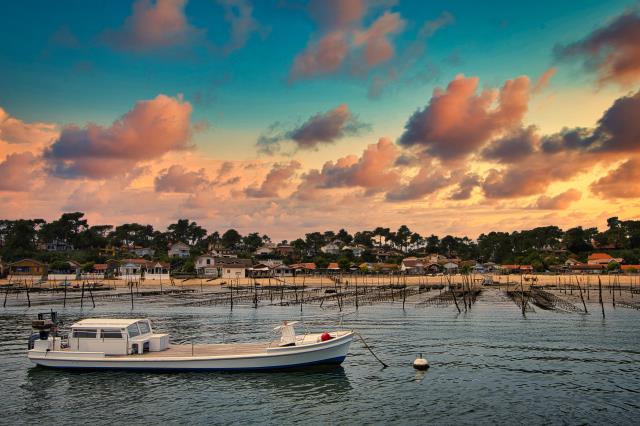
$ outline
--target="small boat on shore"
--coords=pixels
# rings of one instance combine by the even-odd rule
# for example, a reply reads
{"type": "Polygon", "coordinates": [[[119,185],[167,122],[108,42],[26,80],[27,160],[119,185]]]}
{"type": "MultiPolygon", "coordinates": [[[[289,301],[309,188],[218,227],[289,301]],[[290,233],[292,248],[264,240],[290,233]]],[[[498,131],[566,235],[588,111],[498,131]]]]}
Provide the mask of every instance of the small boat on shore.
{"type": "Polygon", "coordinates": [[[69,336],[58,336],[57,316],[54,312],[51,319],[45,319],[42,314],[31,324],[35,332],[29,339],[28,358],[38,366],[67,369],[109,369],[163,371],[171,370],[228,371],[278,370],[323,365],[340,365],[346,357],[354,335],[353,331],[341,330],[331,332],[296,334],[293,326],[297,322],[285,322],[274,329],[281,331],[281,339],[262,343],[189,344],[175,345],[169,344],[169,334],[156,333],[148,319],[115,319],[107,318],[85,319],[72,324],[69,336]]]}

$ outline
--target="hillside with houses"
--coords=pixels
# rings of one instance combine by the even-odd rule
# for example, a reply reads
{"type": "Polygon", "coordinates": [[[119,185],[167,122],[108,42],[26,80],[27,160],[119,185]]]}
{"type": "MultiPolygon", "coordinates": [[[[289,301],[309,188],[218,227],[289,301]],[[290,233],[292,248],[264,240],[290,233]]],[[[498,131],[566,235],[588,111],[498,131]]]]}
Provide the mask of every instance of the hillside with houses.
{"type": "Polygon", "coordinates": [[[302,238],[277,242],[257,232],[242,235],[236,230],[230,229],[221,234],[216,231],[210,233],[195,222],[182,218],[162,231],[141,224],[105,225],[90,225],[81,212],[63,214],[59,219],[49,222],[39,220],[0,220],[0,276],[31,276],[62,280],[83,278],[162,279],[198,277],[210,279],[228,279],[254,277],[280,277],[315,274],[339,274],[345,272],[418,275],[457,274],[608,273],[628,273],[640,271],[640,221],[622,221],[617,218],[609,218],[606,230],[577,227],[564,231],[554,226],[543,227],[509,233],[493,231],[473,239],[448,235],[442,238],[432,235],[425,237],[403,225],[395,231],[380,227],[351,234],[345,230],[308,233],[302,238]]]}

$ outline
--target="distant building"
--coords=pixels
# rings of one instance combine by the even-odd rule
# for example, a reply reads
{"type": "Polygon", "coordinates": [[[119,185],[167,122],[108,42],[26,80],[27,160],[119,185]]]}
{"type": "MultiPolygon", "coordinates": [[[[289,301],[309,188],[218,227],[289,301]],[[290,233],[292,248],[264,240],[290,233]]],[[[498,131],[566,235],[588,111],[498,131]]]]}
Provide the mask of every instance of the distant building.
{"type": "Polygon", "coordinates": [[[236,258],[238,257],[237,253],[233,250],[226,249],[222,248],[217,248],[219,249],[211,249],[208,254],[214,257],[219,258],[236,258]]]}
{"type": "Polygon", "coordinates": [[[216,260],[220,269],[222,278],[227,278],[231,279],[236,278],[243,278],[248,276],[247,271],[251,268],[252,264],[251,259],[231,258],[221,258],[216,260]]]}
{"type": "Polygon", "coordinates": [[[188,258],[190,255],[190,247],[186,244],[182,242],[177,242],[170,245],[168,252],[169,257],[188,258]]]}
{"type": "Polygon", "coordinates": [[[425,271],[425,262],[421,259],[414,257],[409,257],[402,260],[400,267],[401,271],[407,274],[423,274],[425,271]]]}
{"type": "Polygon", "coordinates": [[[621,258],[614,258],[606,253],[593,253],[587,257],[587,264],[592,265],[607,265],[612,262],[622,263],[623,259],[621,258]]]}
{"type": "Polygon", "coordinates": [[[276,244],[272,243],[265,243],[264,245],[260,247],[255,251],[255,255],[268,255],[274,253],[276,248],[276,244]]]}
{"type": "Polygon", "coordinates": [[[366,247],[365,247],[361,245],[355,245],[351,246],[344,246],[341,251],[351,251],[354,257],[361,257],[364,252],[366,251],[366,247]]]}
{"type": "Polygon", "coordinates": [[[621,271],[625,273],[640,273],[640,265],[635,264],[631,264],[629,265],[621,265],[621,271]]]}
{"type": "Polygon", "coordinates": [[[48,268],[47,264],[31,259],[23,259],[18,261],[8,264],[9,274],[12,275],[21,275],[40,276],[44,276],[47,272],[48,268]]]}
{"type": "Polygon", "coordinates": [[[146,267],[148,261],[143,259],[126,259],[122,260],[118,269],[118,273],[122,276],[141,276],[146,267]]]}
{"type": "Polygon", "coordinates": [[[196,260],[196,271],[199,276],[208,277],[218,277],[218,269],[216,263],[216,257],[211,254],[205,254],[200,256],[196,260]]]}
{"type": "Polygon", "coordinates": [[[153,257],[155,253],[155,249],[148,247],[135,247],[129,251],[139,257],[143,257],[147,256],[149,257],[153,257]]]}
{"type": "Polygon", "coordinates": [[[315,271],[316,269],[316,264],[312,262],[308,263],[304,263],[292,264],[288,266],[292,270],[295,275],[305,274],[309,274],[315,271]]]}
{"type": "Polygon", "coordinates": [[[291,256],[294,254],[294,247],[290,245],[286,244],[279,244],[275,249],[274,251],[279,255],[284,257],[291,256]]]}
{"type": "Polygon", "coordinates": [[[55,239],[51,242],[47,242],[43,245],[45,250],[51,252],[64,252],[71,251],[75,248],[70,244],[63,240],[55,239]]]}
{"type": "Polygon", "coordinates": [[[338,255],[340,252],[340,248],[336,243],[332,242],[321,247],[320,250],[323,254],[338,255]]]}

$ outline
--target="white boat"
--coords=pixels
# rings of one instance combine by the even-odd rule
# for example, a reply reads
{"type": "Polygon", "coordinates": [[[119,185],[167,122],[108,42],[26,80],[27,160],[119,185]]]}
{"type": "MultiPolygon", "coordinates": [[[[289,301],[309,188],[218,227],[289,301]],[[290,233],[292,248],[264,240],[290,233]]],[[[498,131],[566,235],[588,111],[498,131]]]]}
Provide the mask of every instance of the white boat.
{"type": "Polygon", "coordinates": [[[29,339],[28,359],[39,366],[68,369],[115,369],[138,370],[190,370],[235,371],[271,370],[298,368],[320,365],[339,365],[346,357],[354,335],[352,331],[344,330],[296,335],[293,326],[295,322],[284,322],[282,326],[275,327],[283,333],[280,339],[263,343],[195,344],[171,345],[167,334],[156,333],[148,319],[85,319],[71,325],[71,333],[66,339],[57,335],[56,318],[45,320],[39,315],[39,320],[34,321],[33,328],[38,332],[29,339]]]}

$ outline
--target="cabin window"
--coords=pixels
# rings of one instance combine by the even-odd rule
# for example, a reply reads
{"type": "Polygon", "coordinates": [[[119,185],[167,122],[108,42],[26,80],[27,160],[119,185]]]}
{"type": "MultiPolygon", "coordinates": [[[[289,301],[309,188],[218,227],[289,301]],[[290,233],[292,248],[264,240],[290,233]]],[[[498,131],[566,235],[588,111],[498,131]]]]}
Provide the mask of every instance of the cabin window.
{"type": "Polygon", "coordinates": [[[122,333],[120,329],[102,329],[101,332],[101,337],[104,339],[121,339],[122,337],[122,333]]]}
{"type": "Polygon", "coordinates": [[[127,327],[127,332],[128,330],[129,337],[134,337],[139,335],[140,333],[137,323],[136,323],[127,327]]]}
{"type": "Polygon", "coordinates": [[[74,329],[73,332],[73,337],[76,338],[96,338],[97,336],[97,329],[74,329]]]}
{"type": "Polygon", "coordinates": [[[146,322],[138,322],[139,327],[140,331],[141,334],[145,334],[150,332],[151,330],[149,324],[146,322]]]}

